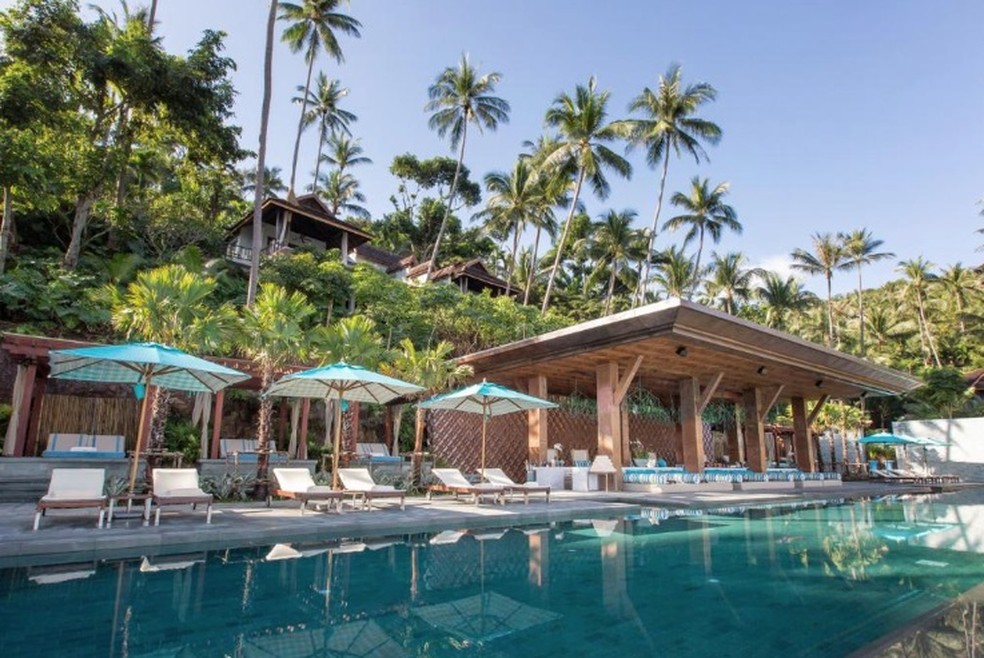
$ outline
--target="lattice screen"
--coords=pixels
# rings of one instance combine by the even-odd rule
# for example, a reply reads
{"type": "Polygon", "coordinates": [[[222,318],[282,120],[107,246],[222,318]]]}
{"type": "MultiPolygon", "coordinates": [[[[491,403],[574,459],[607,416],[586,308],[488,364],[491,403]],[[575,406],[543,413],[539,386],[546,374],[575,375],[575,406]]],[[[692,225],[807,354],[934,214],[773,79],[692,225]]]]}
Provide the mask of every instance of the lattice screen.
{"type": "MultiPolygon", "coordinates": [[[[429,450],[452,466],[466,473],[477,471],[480,463],[481,445],[481,417],[476,414],[437,410],[428,412],[427,419],[429,450]]],[[[527,413],[513,413],[489,419],[487,447],[487,466],[501,468],[514,479],[525,480],[525,466],[527,459],[527,413]]],[[[594,414],[574,413],[564,409],[551,409],[549,413],[548,428],[550,446],[560,443],[563,447],[563,459],[570,464],[571,449],[587,449],[592,460],[597,452],[597,420],[594,414]]],[[[680,431],[676,425],[646,417],[629,415],[630,439],[641,441],[647,450],[662,456],[672,463],[678,463],[682,460],[680,431]]],[[[705,454],[712,455],[713,439],[709,425],[705,424],[703,434],[705,454]]]]}

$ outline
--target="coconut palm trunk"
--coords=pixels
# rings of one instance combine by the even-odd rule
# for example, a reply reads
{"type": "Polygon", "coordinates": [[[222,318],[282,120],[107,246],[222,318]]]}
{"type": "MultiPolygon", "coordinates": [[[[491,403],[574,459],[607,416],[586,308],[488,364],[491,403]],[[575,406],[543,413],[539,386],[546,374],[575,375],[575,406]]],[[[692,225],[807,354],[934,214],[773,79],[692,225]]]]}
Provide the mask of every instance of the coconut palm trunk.
{"type": "Polygon", "coordinates": [[[826,276],[827,292],[827,300],[826,304],[827,308],[828,342],[828,347],[833,346],[834,342],[833,314],[832,303],[832,275],[828,272],[826,276]]]}
{"type": "Polygon", "coordinates": [[[534,242],[530,266],[528,274],[524,293],[523,306],[527,306],[528,304],[531,290],[535,276],[538,258],[538,247],[541,235],[542,228],[537,226],[534,242]]]}
{"type": "Polygon", "coordinates": [[[697,287],[699,283],[701,258],[704,244],[704,232],[703,228],[699,232],[699,236],[698,249],[695,256],[695,262],[693,276],[693,280],[688,299],[691,299],[696,292],[697,287]]]}
{"type": "Polygon", "coordinates": [[[10,184],[3,186],[3,200],[2,223],[0,223],[0,276],[5,272],[5,265],[9,252],[13,228],[12,193],[10,184]]]}
{"type": "Polygon", "coordinates": [[[609,315],[613,297],[617,274],[617,269],[616,264],[612,263],[608,286],[604,311],[605,315],[609,315]]]}
{"type": "Polygon", "coordinates": [[[274,30],[276,22],[278,0],[271,0],[267,25],[264,64],[264,87],[261,110],[261,119],[257,157],[257,164],[252,227],[252,246],[250,272],[247,294],[247,307],[251,307],[256,300],[259,276],[260,252],[263,244],[262,227],[262,205],[264,194],[264,180],[267,134],[269,119],[272,89],[272,67],[274,30]]]}
{"type": "Polygon", "coordinates": [[[431,256],[426,275],[425,281],[430,281],[431,277],[436,265],[440,246],[450,214],[462,166],[467,136],[467,120],[463,125],[461,140],[459,151],[459,155],[449,194],[444,216],[441,223],[431,256]]]}
{"type": "Polygon", "coordinates": [[[636,305],[642,305],[645,301],[646,288],[650,275],[650,269],[653,251],[658,228],[658,223],[665,190],[665,183],[668,170],[669,156],[669,145],[665,147],[663,167],[661,173],[660,184],[656,208],[654,213],[649,240],[644,271],[644,275],[640,278],[639,285],[639,291],[636,305]]]}
{"type": "Polygon", "coordinates": [[[557,245],[557,252],[555,257],[541,309],[541,313],[546,313],[549,306],[550,299],[555,280],[563,255],[563,251],[570,229],[579,198],[580,193],[586,173],[585,168],[581,165],[575,185],[574,193],[569,212],[565,222],[560,241],[557,245]]]}
{"type": "Polygon", "coordinates": [[[415,416],[415,434],[414,449],[412,457],[412,465],[411,480],[416,487],[421,481],[421,465],[423,449],[423,444],[426,422],[426,410],[418,407],[415,416]]]}
{"type": "Polygon", "coordinates": [[[515,272],[517,255],[519,247],[520,229],[518,222],[514,229],[513,242],[510,267],[508,273],[506,290],[505,294],[509,297],[511,290],[511,285],[515,272]]]}
{"type": "Polygon", "coordinates": [[[324,119],[322,121],[319,125],[319,141],[317,153],[316,166],[314,172],[314,177],[312,186],[312,190],[317,194],[317,189],[320,170],[320,166],[323,152],[325,128],[324,119]]]}
{"type": "MultiPolygon", "coordinates": [[[[860,263],[857,263],[858,275],[858,300],[859,322],[859,336],[860,354],[863,358],[866,356],[865,333],[865,323],[863,297],[863,291],[862,268],[860,263]]],[[[864,401],[862,398],[862,405],[864,401]]]]}
{"type": "Polygon", "coordinates": [[[315,58],[315,52],[309,52],[309,60],[304,91],[301,100],[301,108],[298,123],[293,152],[291,171],[288,192],[288,200],[293,201],[295,197],[295,188],[296,174],[300,142],[304,127],[304,119],[307,108],[307,102],[310,91],[310,85],[313,73],[315,58]]]}

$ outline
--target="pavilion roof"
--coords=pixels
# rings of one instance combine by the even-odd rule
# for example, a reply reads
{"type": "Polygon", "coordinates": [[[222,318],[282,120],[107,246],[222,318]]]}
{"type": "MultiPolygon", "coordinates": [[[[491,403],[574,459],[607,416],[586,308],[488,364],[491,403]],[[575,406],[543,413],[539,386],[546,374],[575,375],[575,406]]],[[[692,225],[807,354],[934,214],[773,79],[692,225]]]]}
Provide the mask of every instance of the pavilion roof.
{"type": "Polygon", "coordinates": [[[679,380],[694,375],[704,384],[721,373],[722,377],[715,397],[735,398],[748,388],[783,386],[780,398],[799,397],[814,399],[824,395],[840,398],[868,395],[897,395],[917,388],[922,383],[912,376],[689,301],[675,298],[460,357],[457,362],[473,366],[476,377],[520,385],[523,381],[540,374],[547,377],[550,394],[594,393],[596,366],[615,360],[627,369],[641,356],[642,360],[634,383],[655,393],[677,393],[679,380]]]}

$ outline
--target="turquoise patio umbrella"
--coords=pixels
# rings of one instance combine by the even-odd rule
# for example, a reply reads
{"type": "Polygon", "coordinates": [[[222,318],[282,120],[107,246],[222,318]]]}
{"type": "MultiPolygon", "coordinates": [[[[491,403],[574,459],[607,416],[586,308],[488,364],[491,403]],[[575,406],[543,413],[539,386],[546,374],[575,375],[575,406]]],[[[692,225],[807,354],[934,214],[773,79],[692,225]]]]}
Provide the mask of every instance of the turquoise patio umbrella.
{"type": "Polygon", "coordinates": [[[928,467],[927,447],[940,447],[947,444],[928,438],[903,436],[889,433],[881,432],[861,438],[857,442],[862,445],[872,444],[899,445],[905,446],[914,445],[923,447],[924,467],[928,467]]]}
{"type": "Polygon", "coordinates": [[[463,411],[482,414],[482,434],[481,469],[484,473],[486,462],[487,421],[489,417],[513,412],[558,407],[555,403],[516,391],[500,385],[483,380],[481,383],[472,385],[456,391],[440,395],[420,403],[419,407],[427,409],[439,409],[463,411]]]}
{"type": "Polygon", "coordinates": [[[142,433],[149,408],[146,388],[152,385],[173,390],[214,393],[232,384],[249,379],[250,375],[188,354],[176,348],[151,342],[144,342],[110,346],[92,347],[50,351],[51,377],[85,381],[133,385],[137,397],[142,400],[139,428],[129,480],[129,492],[134,492],[139,456],[146,438],[142,433]]]}
{"type": "Polygon", "coordinates": [[[338,465],[341,441],[342,401],[370,402],[382,404],[401,396],[422,391],[422,387],[354,365],[341,362],[287,375],[273,384],[267,392],[269,396],[311,398],[337,401],[335,412],[335,429],[332,476],[334,489],[338,489],[338,465]]]}

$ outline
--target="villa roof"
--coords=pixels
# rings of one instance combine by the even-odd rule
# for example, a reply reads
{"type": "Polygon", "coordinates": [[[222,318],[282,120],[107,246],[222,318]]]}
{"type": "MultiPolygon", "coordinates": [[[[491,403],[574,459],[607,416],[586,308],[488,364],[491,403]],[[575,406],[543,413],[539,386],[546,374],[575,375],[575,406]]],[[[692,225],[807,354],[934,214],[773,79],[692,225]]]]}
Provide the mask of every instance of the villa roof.
{"type": "MultiPolygon", "coordinates": [[[[333,216],[327,206],[313,195],[304,195],[297,198],[295,203],[274,197],[266,197],[261,206],[264,216],[264,221],[267,221],[267,212],[272,209],[279,208],[294,213],[296,230],[302,232],[307,228],[319,234],[325,233],[325,229],[347,233],[349,237],[349,248],[355,248],[372,239],[372,235],[350,223],[339,219],[333,216]]],[[[229,238],[254,219],[252,207],[243,218],[226,231],[229,238]]]]}
{"type": "Polygon", "coordinates": [[[522,382],[539,375],[546,376],[550,393],[594,392],[597,365],[614,361],[628,369],[642,356],[636,379],[643,387],[658,393],[678,393],[678,381],[694,375],[704,384],[721,374],[716,397],[737,398],[744,390],[755,387],[765,388],[783,385],[780,398],[799,397],[814,399],[824,395],[841,398],[865,395],[897,395],[917,388],[922,382],[912,376],[695,303],[675,298],[458,358],[457,363],[474,367],[475,376],[503,381],[522,382]]]}
{"type": "MultiPolygon", "coordinates": [[[[468,261],[456,263],[435,269],[431,276],[432,280],[468,278],[481,283],[488,287],[497,288],[503,291],[508,287],[506,281],[490,273],[479,257],[468,261]]],[[[425,261],[407,270],[407,277],[411,278],[425,274],[431,261],[425,261]]]]}
{"type": "Polygon", "coordinates": [[[404,257],[389,251],[374,246],[368,243],[359,246],[357,250],[357,256],[359,260],[364,260],[378,265],[384,268],[388,274],[408,266],[406,262],[414,257],[404,257]]]}

